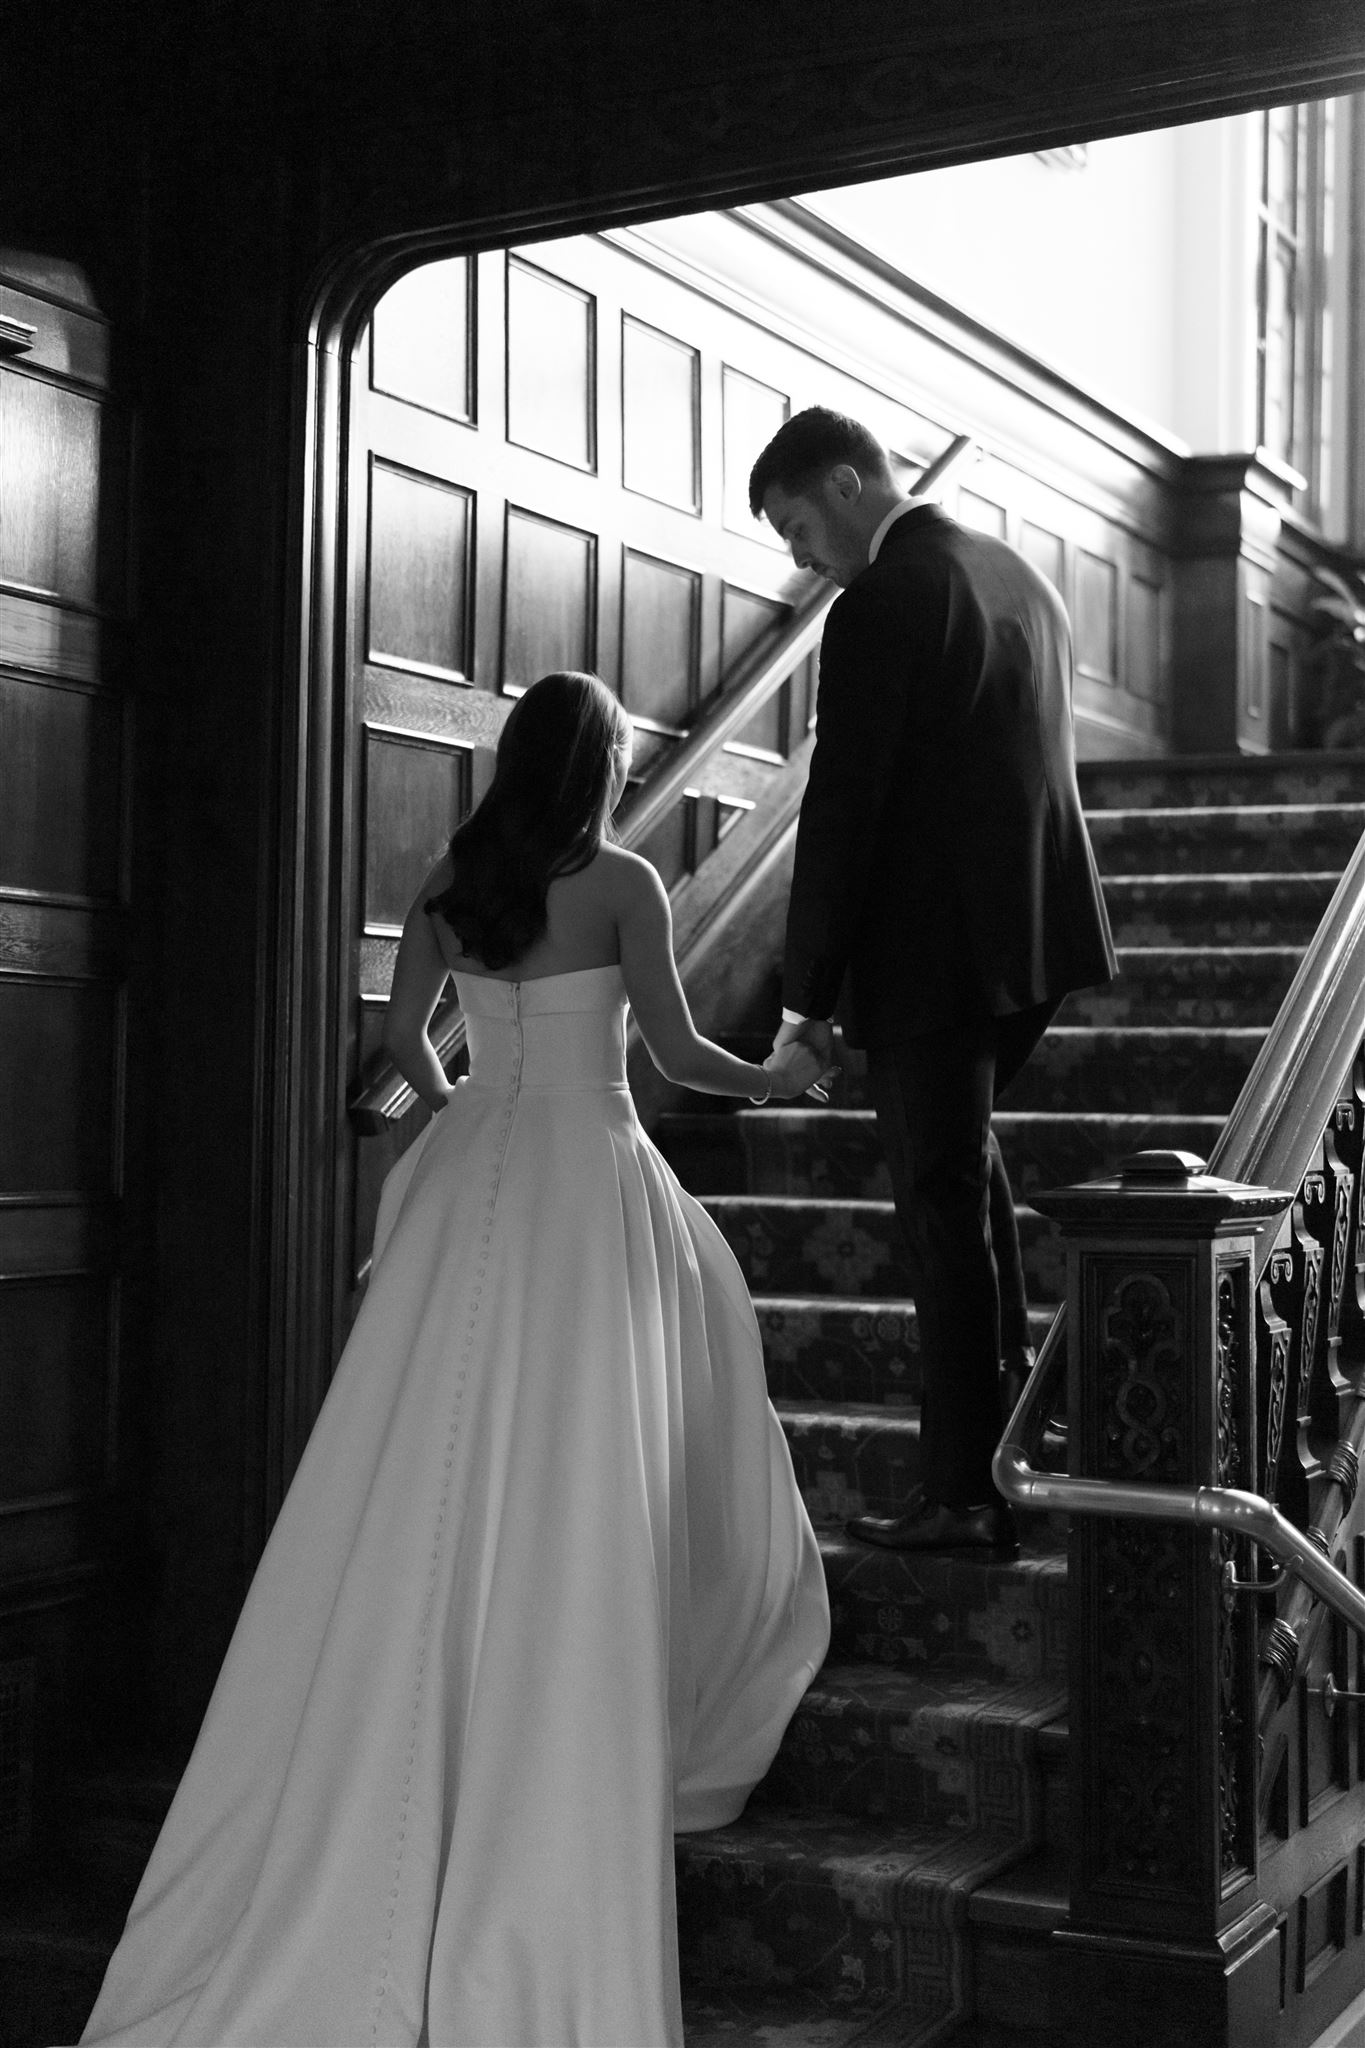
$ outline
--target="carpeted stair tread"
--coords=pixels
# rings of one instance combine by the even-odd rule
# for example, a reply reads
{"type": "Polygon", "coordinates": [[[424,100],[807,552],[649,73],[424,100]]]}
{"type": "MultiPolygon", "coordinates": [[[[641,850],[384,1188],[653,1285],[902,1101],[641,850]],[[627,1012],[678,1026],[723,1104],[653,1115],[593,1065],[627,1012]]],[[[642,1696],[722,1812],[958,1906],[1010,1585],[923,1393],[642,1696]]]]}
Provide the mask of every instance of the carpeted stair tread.
{"type": "Polygon", "coordinates": [[[1067,998],[1057,1021],[1062,1024],[1217,1027],[1255,1024],[1270,1027],[1303,957],[1302,946],[1225,946],[1219,947],[1127,947],[1119,949],[1119,975],[1106,987],[1075,992],[1067,998]]]}
{"type": "Polygon", "coordinates": [[[683,2000],[684,2048],[907,2048],[903,2010],[893,2002],[885,2001],[881,2010],[846,2000],[839,2005],[821,1992],[773,1985],[685,1988],[683,2000]]]}
{"type": "MultiPolygon", "coordinates": [[[[769,1393],[774,1400],[807,1405],[852,1402],[880,1408],[904,1409],[918,1398],[920,1386],[919,1323],[913,1302],[901,1297],[845,1297],[792,1293],[754,1296],[754,1304],[763,1340],[769,1393]]],[[[1056,1311],[1045,1303],[1030,1309],[1030,1333],[1035,1347],[1042,1342],[1056,1311]]]]}
{"type": "Polygon", "coordinates": [[[1156,761],[1078,762],[1078,781],[1087,814],[1112,808],[1261,805],[1358,801],[1365,784],[1365,752],[1285,752],[1264,755],[1206,754],[1165,757],[1156,761]]]}
{"type": "Polygon", "coordinates": [[[1266,1036],[1262,1027],[1221,1027],[1215,1030],[1184,1026],[1092,1028],[1054,1025],[1005,1095],[1004,1108],[1061,1111],[1070,1108],[1171,1116],[1228,1114],[1266,1036]]]}
{"type": "MultiPolygon", "coordinates": [[[[685,1116],[670,1120],[660,1132],[659,1144],[685,1186],[702,1197],[755,1195],[790,1196],[819,1201],[890,1200],[890,1181],[871,1110],[820,1112],[788,1111],[727,1117],[685,1116]],[[822,1114],[832,1121],[828,1135],[821,1128],[822,1114]]],[[[1207,1151],[1222,1124],[1222,1115],[1201,1118],[1001,1109],[993,1118],[1016,1192],[1057,1185],[1105,1171],[1128,1152],[1155,1145],[1207,1151]],[[1110,1129],[1117,1133],[1117,1147],[1107,1142],[1110,1129]]]]}
{"type": "Polygon", "coordinates": [[[898,1826],[893,1833],[820,1810],[751,1809],[733,1826],[677,1840],[678,1906],[685,1988],[779,1985],[823,1991],[836,2010],[879,2018],[890,2001],[899,2006],[900,2048],[936,2039],[935,2031],[969,2011],[967,1919],[970,1892],[1020,1858],[1022,1845],[1005,1831],[898,1826]]]}
{"type": "Polygon", "coordinates": [[[780,1401],[776,1404],[806,1509],[817,1526],[830,1523],[841,1527],[848,1518],[863,1514],[889,1515],[896,1512],[920,1477],[918,1410],[907,1407],[853,1403],[798,1404],[780,1401]]]}
{"type": "Polygon", "coordinates": [[[796,1809],[811,1805],[879,1820],[891,1827],[922,1821],[949,1828],[1001,1828],[1029,1841],[1041,1839],[1045,1781],[1040,1735],[1047,1724],[1065,1717],[1066,1687],[1060,1677],[1026,1680],[1007,1685],[959,1673],[909,1675],[872,1663],[826,1666],[803,1699],[756,1801],[796,1809]]]}
{"type": "Polygon", "coordinates": [[[1101,877],[1151,872],[1312,872],[1345,867],[1365,827],[1365,803],[1322,803],[1107,809],[1088,822],[1101,877]]]}
{"type": "Polygon", "coordinates": [[[1104,878],[1103,891],[1117,947],[1172,945],[1187,940],[1196,944],[1308,943],[1326,911],[1340,877],[1340,868],[1309,873],[1162,873],[1104,878]]]}
{"type": "MultiPolygon", "coordinates": [[[[751,1288],[847,1295],[866,1287],[909,1295],[912,1284],[892,1201],[845,1197],[836,1202],[802,1196],[737,1194],[699,1198],[733,1250],[751,1288]]],[[[1064,1287],[1064,1258],[1053,1226],[1025,1204],[1015,1204],[1022,1258],[1031,1296],[1057,1300],[1064,1287]]]]}
{"type": "Polygon", "coordinates": [[[905,1671],[962,1672],[1013,1682],[1066,1674],[1066,1558],[1052,1547],[1051,1524],[1042,1522],[1037,1533],[1026,1531],[1024,1551],[1017,1559],[1005,1560],[988,1551],[959,1550],[918,1554],[884,1550],[827,1527],[817,1532],[831,1601],[832,1628],[831,1655],[835,1661],[876,1662],[905,1671]]]}

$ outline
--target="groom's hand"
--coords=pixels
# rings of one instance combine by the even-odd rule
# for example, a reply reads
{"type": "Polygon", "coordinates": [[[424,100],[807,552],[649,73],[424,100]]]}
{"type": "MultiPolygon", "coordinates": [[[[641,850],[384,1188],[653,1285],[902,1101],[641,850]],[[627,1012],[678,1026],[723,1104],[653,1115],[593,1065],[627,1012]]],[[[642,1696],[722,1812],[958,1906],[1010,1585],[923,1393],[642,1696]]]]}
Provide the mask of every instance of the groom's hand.
{"type": "Polygon", "coordinates": [[[834,1029],[830,1020],[810,1018],[797,1023],[781,1022],[773,1042],[773,1051],[778,1052],[789,1043],[798,1042],[808,1044],[828,1064],[832,1063],[834,1048],[834,1029]]]}
{"type": "Polygon", "coordinates": [[[829,1019],[810,1018],[794,1024],[783,1019],[774,1038],[773,1053],[780,1053],[784,1047],[794,1043],[804,1044],[816,1053],[823,1064],[818,1083],[805,1091],[821,1103],[828,1100],[827,1085],[838,1071],[834,1056],[834,1028],[829,1019]]]}

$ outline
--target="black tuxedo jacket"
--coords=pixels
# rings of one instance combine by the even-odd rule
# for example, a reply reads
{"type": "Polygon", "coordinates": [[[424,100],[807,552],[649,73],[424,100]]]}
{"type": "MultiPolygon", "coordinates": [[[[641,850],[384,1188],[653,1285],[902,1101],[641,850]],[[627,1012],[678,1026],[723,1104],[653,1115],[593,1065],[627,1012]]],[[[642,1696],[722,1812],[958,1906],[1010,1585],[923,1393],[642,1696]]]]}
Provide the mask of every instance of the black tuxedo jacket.
{"type": "Polygon", "coordinates": [[[799,822],[786,939],[783,1002],[804,1015],[829,1017],[848,976],[845,1026],[851,1043],[877,1046],[969,1018],[1008,1014],[1113,978],[1117,965],[1077,786],[1071,713],[1071,644],[1066,612],[1050,583],[1011,547],[958,525],[934,504],[903,513],[887,531],[876,560],[847,587],[828,613],[821,651],[817,736],[799,822]]]}

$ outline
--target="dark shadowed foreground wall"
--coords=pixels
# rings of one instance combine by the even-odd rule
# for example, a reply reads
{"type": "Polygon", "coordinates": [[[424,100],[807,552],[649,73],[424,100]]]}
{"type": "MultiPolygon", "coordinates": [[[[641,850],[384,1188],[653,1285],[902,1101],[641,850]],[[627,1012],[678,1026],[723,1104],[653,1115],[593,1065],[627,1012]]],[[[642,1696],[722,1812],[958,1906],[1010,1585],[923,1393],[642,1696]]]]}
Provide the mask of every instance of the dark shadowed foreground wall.
{"type": "MultiPolygon", "coordinates": [[[[325,1373],[324,1332],[301,1286],[327,1227],[326,1128],[340,1113],[337,1048],[324,1041],[329,879],[340,856],[327,806],[327,705],[334,564],[312,549],[316,513],[337,485],[335,363],[405,250],[484,243],[831,185],[846,180],[1358,88],[1365,80],[1365,22],[1355,1],[1167,0],[1143,7],[1062,0],[849,1],[835,12],[813,0],[472,0],[202,0],[110,7],[101,0],[11,0],[0,22],[0,246],[79,265],[113,330],[112,380],[134,419],[132,693],[137,717],[129,866],[134,912],[129,993],[134,1114],[123,1243],[126,1283],[114,1495],[126,1558],[118,1660],[101,1664],[99,1727],[117,1688],[131,1730],[176,1745],[195,1727],[244,1583],[325,1373]]],[[[96,1640],[93,1620],[73,1609],[76,1640],[96,1640]]]]}

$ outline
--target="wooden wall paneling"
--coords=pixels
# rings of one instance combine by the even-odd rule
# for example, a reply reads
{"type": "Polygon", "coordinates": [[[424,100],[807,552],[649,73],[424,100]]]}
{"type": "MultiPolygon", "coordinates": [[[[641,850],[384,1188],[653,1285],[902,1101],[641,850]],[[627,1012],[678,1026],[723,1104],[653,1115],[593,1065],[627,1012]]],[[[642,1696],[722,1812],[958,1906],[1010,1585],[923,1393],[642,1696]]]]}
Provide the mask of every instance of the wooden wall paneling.
{"type": "MultiPolygon", "coordinates": [[[[504,466],[486,462],[479,478],[475,532],[474,589],[475,626],[473,679],[478,691],[499,695],[501,678],[507,496],[506,472],[504,466]]],[[[482,443],[502,444],[507,408],[506,321],[508,254],[500,248],[477,256],[474,329],[478,430],[468,437],[476,445],[461,452],[464,462],[480,453],[482,443]]]]}
{"type": "Polygon", "coordinates": [[[454,825],[470,808],[472,748],[402,731],[387,731],[368,726],[365,730],[363,839],[364,853],[363,917],[365,936],[401,930],[415,887],[446,845],[454,825]]]}
{"type": "Polygon", "coordinates": [[[392,286],[376,307],[372,325],[372,388],[454,420],[476,422],[475,352],[477,261],[461,254],[421,265],[392,286]]]}
{"type": "Polygon", "coordinates": [[[689,794],[667,814],[639,846],[638,851],[655,865],[666,887],[672,892],[694,871],[696,863],[695,819],[696,799],[689,794]]]}
{"type": "Polygon", "coordinates": [[[123,708],[115,697],[54,679],[0,673],[0,758],[5,764],[5,800],[0,809],[0,873],[5,887],[40,895],[113,902],[119,901],[123,853],[123,708]]]}
{"type": "Polygon", "coordinates": [[[9,276],[0,276],[0,314],[30,331],[32,338],[21,359],[25,370],[43,372],[60,381],[104,394],[110,388],[110,324],[88,302],[78,308],[62,303],[68,289],[81,289],[74,279],[43,272],[41,264],[35,265],[29,252],[4,251],[9,276]]]}
{"type": "Polygon", "coordinates": [[[597,470],[591,482],[566,476],[565,481],[581,490],[581,504],[576,516],[596,533],[597,599],[593,668],[619,697],[624,686],[623,637],[626,614],[627,550],[652,555],[657,561],[672,562],[676,551],[673,536],[680,517],[674,510],[639,494],[627,494],[624,485],[624,318],[622,265],[612,261],[599,242],[588,238],[564,253],[563,268],[590,291],[598,313],[593,399],[597,429],[597,470]]]}
{"type": "Polygon", "coordinates": [[[597,307],[595,297],[556,273],[513,253],[507,261],[506,437],[511,442],[590,472],[597,470],[597,307]]]}
{"type": "Polygon", "coordinates": [[[594,670],[598,661],[597,626],[598,536],[509,503],[506,516],[501,682],[504,690],[523,690],[544,673],[558,669],[594,670]]]}
{"type": "Polygon", "coordinates": [[[622,317],[622,480],[625,488],[694,515],[701,512],[700,352],[697,348],[624,313],[622,317]]]}
{"type": "Polygon", "coordinates": [[[11,1512],[53,1495],[88,1496],[99,1491],[110,1476],[112,1393],[110,1362],[115,1343],[114,1286],[108,1274],[54,1274],[0,1280],[0,1491],[11,1512]]]}
{"type": "Polygon", "coordinates": [[[1244,580],[1240,595],[1241,611],[1240,630],[1242,657],[1240,668],[1239,738],[1245,751],[1267,751],[1270,743],[1267,684],[1267,647],[1270,610],[1265,580],[1244,568],[1244,580]]]}
{"type": "Polygon", "coordinates": [[[1062,594],[1065,580],[1064,547],[1060,535],[1024,517],[1020,522],[1018,545],[1021,553],[1051,582],[1058,593],[1062,594]]]}
{"type": "Polygon", "coordinates": [[[959,487],[956,498],[955,516],[964,525],[998,539],[1006,539],[1007,511],[1004,505],[965,487],[959,487]]]}
{"type": "Polygon", "coordinates": [[[1119,682],[1119,585],[1117,564],[1111,557],[1081,546],[1077,551],[1075,563],[1075,606],[1073,618],[1073,637],[1077,672],[1092,683],[1112,692],[1119,682]]]}
{"type": "Polygon", "coordinates": [[[1308,708],[1304,705],[1298,660],[1297,636],[1284,633],[1272,618],[1267,649],[1267,681],[1270,704],[1270,735],[1272,750],[1310,746],[1318,735],[1308,708]]]}
{"type": "MultiPolygon", "coordinates": [[[[705,702],[720,683],[723,674],[722,613],[724,575],[711,559],[711,534],[716,522],[716,509],[722,501],[724,465],[722,395],[723,357],[705,323],[688,324],[689,337],[698,346],[698,492],[697,545],[701,549],[705,572],[702,579],[700,625],[699,701],[705,702]]],[[[675,327],[684,324],[674,315],[675,327]]]]}
{"type": "Polygon", "coordinates": [[[365,727],[382,728],[468,745],[474,753],[473,784],[475,795],[480,794],[479,759],[494,749],[508,708],[492,692],[439,678],[401,672],[384,666],[366,669],[355,713],[365,727]]]}
{"type": "Polygon", "coordinates": [[[64,1192],[49,1195],[37,1190],[0,1199],[0,1273],[25,1275],[47,1271],[103,1270],[115,1266],[119,1247],[118,1210],[113,1203],[64,1192]]]}
{"type": "Polygon", "coordinates": [[[469,590],[473,532],[472,493],[440,478],[403,471],[376,457],[371,462],[367,608],[367,658],[457,679],[467,678],[472,667],[469,590]]]}
{"type": "Polygon", "coordinates": [[[647,720],[672,732],[684,731],[697,704],[699,692],[700,573],[677,563],[660,561],[627,547],[624,551],[621,586],[620,697],[632,717],[647,720]]]}
{"type": "Polygon", "coordinates": [[[7,1655],[0,1659],[0,1862],[7,1864],[18,1860],[34,1833],[34,1772],[38,1694],[36,1656],[29,1654],[20,1656],[7,1655]]]}
{"type": "Polygon", "coordinates": [[[64,679],[73,683],[96,683],[115,674],[116,653],[107,622],[96,614],[76,611],[45,594],[25,592],[0,587],[0,666],[9,665],[30,675],[64,679]]]}
{"type": "Polygon", "coordinates": [[[11,1197],[62,1192],[107,1197],[116,1192],[118,1067],[122,1049],[118,989],[111,984],[30,974],[0,977],[0,1041],[6,1052],[0,1067],[0,1191],[11,1197]]]}
{"type": "Polygon", "coordinates": [[[89,1649],[101,1634],[98,1612],[77,1621],[73,1608],[117,1561],[106,1530],[128,1509],[135,1462],[147,1446],[122,1448],[120,1359],[126,1303],[145,1300],[143,1188],[126,1186],[133,723],[127,688],[129,418],[107,387],[112,359],[108,324],[85,308],[0,281],[0,308],[33,329],[34,347],[0,366],[0,751],[6,778],[0,813],[0,1663],[31,1668],[33,1714],[26,1756],[5,1763],[32,1779],[57,1769],[74,1712],[96,1720],[128,1678],[124,1666],[89,1649]]]}
{"type": "Polygon", "coordinates": [[[1128,580],[1124,647],[1127,667],[1126,686],[1136,696],[1159,707],[1168,705],[1170,693],[1167,579],[1143,573],[1135,563],[1128,580]]]}
{"type": "MultiPolygon", "coordinates": [[[[774,343],[767,364],[743,357],[736,367],[791,390],[793,407],[819,399],[862,414],[905,459],[908,478],[960,428],[981,435],[985,452],[945,500],[986,531],[1001,532],[1052,576],[1074,617],[1077,549],[1121,564],[1117,596],[1121,620],[1127,613],[1126,547],[1150,550],[1164,588],[1173,521],[1171,498],[1183,459],[1174,449],[1105,413],[1053,373],[957,316],[887,264],[869,258],[792,201],[733,215],[696,217],[626,233],[633,239],[658,238],[665,261],[711,268],[716,306],[762,303],[774,343]]],[[[1153,751],[1169,741],[1169,719],[1157,691],[1128,691],[1121,644],[1118,681],[1095,690],[1093,707],[1078,703],[1087,751],[1153,751]]]]}
{"type": "Polygon", "coordinates": [[[1348,1938],[1349,1864],[1344,1861],[1302,1896],[1299,1902],[1296,1988],[1300,1995],[1310,1990],[1345,1950],[1348,1938]]]}
{"type": "Polygon", "coordinates": [[[87,977],[109,981],[117,980],[123,961],[122,918],[118,907],[94,908],[0,896],[0,976],[29,975],[56,978],[87,977]]]}
{"type": "Polygon", "coordinates": [[[782,542],[765,521],[755,522],[749,506],[748,483],[753,464],[763,447],[792,414],[791,395],[726,362],[722,371],[722,522],[729,531],[756,540],[778,552],[785,552],[782,542]]]}
{"type": "MultiPolygon", "coordinates": [[[[503,444],[505,281],[501,258],[444,260],[406,276],[377,305],[368,340],[369,379],[352,412],[353,475],[366,479],[355,559],[364,566],[364,603],[357,603],[347,770],[347,967],[339,1018],[351,1076],[377,1052],[397,939],[415,888],[470,805],[478,756],[488,757],[502,723],[493,698],[501,619],[495,578],[502,558],[503,492],[487,443],[503,444]],[[491,407],[493,423],[486,437],[479,428],[491,407]]],[[[333,1301],[333,1354],[340,1347],[358,1304],[357,1279],[367,1265],[378,1195],[393,1155],[385,1144],[361,1143],[343,1122],[335,1161],[337,1263],[333,1301]]]]}
{"type": "Polygon", "coordinates": [[[112,430],[97,396],[12,372],[0,379],[0,445],[6,453],[0,468],[0,579],[87,606],[120,601],[123,550],[118,538],[108,550],[101,550],[101,521],[109,518],[100,497],[103,444],[112,430]]]}
{"type": "MultiPolygon", "coordinates": [[[[725,583],[722,587],[721,624],[722,668],[724,672],[769,636],[775,637],[791,609],[773,598],[725,583]]],[[[789,750],[792,684],[786,681],[741,731],[737,745],[726,751],[736,751],[740,747],[752,749],[773,760],[781,760],[789,750]]]]}

